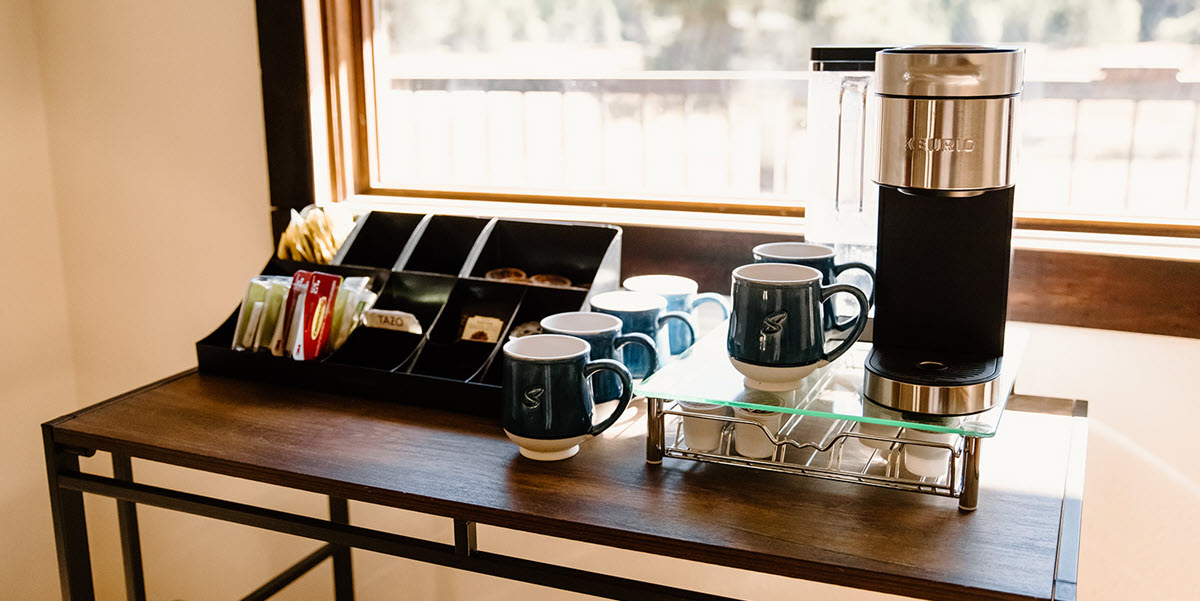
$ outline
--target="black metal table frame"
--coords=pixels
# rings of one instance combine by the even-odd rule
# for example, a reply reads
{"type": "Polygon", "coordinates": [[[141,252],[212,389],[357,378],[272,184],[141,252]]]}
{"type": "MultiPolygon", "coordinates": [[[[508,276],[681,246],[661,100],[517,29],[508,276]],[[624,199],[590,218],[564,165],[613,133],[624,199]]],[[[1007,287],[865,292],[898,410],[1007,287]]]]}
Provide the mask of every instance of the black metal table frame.
{"type": "Polygon", "coordinates": [[[247,595],[241,601],[264,601],[330,557],[333,565],[334,601],[354,601],[354,590],[351,557],[352,548],[604,598],[640,600],[732,600],[724,597],[477,550],[476,523],[454,518],[454,544],[447,544],[350,525],[347,499],[329,496],[329,519],[321,519],[134,482],[131,456],[112,451],[113,478],[81,472],[79,457],[92,457],[99,449],[71,447],[54,442],[54,421],[43,424],[42,429],[63,601],[95,601],[84,507],[84,492],[116,499],[128,601],[146,601],[136,505],[142,504],[303,537],[327,543],[247,595]]]}
{"type": "MultiPolygon", "coordinates": [[[[327,543],[242,598],[246,601],[264,601],[327,559],[332,558],[334,601],[354,601],[351,555],[352,548],[603,598],[640,600],[734,600],[725,597],[478,550],[475,522],[450,515],[409,509],[454,520],[452,545],[351,525],[347,499],[327,494],[318,487],[288,486],[275,481],[269,483],[329,497],[329,519],[321,519],[134,482],[131,454],[99,443],[85,448],[55,441],[55,426],[76,416],[75,412],[41,425],[63,601],[95,601],[84,507],[84,492],[116,499],[128,601],[146,601],[136,505],[141,504],[302,537],[327,543]],[[92,457],[98,451],[111,453],[113,477],[82,472],[79,457],[92,457]]],[[[1073,401],[1069,462],[1062,506],[1052,599],[1075,599],[1087,433],[1087,402],[1073,401]]],[[[105,402],[110,402],[194,372],[187,371],[105,402]]],[[[250,481],[261,481],[220,470],[198,469],[250,481]]],[[[167,466],[173,461],[138,457],[167,466]]]]}

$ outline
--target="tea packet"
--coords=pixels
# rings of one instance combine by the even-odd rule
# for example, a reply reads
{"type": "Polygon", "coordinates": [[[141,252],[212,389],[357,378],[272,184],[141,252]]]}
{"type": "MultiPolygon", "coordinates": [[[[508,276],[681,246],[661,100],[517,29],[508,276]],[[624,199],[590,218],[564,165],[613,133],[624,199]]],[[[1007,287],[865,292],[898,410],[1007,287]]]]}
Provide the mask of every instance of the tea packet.
{"type": "Polygon", "coordinates": [[[285,276],[256,276],[250,280],[245,296],[240,307],[231,346],[235,350],[254,350],[259,333],[264,323],[264,319],[270,312],[270,306],[273,301],[268,301],[268,294],[274,286],[286,286],[291,280],[285,276]]]}
{"type": "MultiPolygon", "coordinates": [[[[307,288],[295,301],[295,307],[291,327],[295,335],[290,347],[292,358],[296,360],[310,360],[317,359],[325,353],[332,328],[334,307],[343,278],[337,275],[312,271],[307,288]]],[[[293,285],[293,292],[297,286],[293,285]]]]}

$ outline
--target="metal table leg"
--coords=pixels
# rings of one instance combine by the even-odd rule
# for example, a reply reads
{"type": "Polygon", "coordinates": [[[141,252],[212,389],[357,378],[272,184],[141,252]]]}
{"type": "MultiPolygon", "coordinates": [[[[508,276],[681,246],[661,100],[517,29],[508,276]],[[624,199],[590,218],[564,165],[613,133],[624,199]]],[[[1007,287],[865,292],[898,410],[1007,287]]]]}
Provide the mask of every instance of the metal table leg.
{"type": "Polygon", "coordinates": [[[476,522],[454,520],[454,547],[456,555],[467,557],[475,555],[478,550],[476,530],[476,522]]]}
{"type": "MultiPolygon", "coordinates": [[[[146,601],[143,565],[136,505],[133,501],[117,500],[118,519],[125,575],[127,601],[146,601]]],[[[133,483],[131,459],[128,455],[113,453],[112,458],[114,479],[133,483]]]]}
{"type": "Polygon", "coordinates": [[[47,424],[42,427],[52,514],[57,552],[62,598],[66,601],[94,601],[95,597],[90,559],[82,492],[61,488],[59,481],[60,473],[79,473],[78,455],[91,453],[71,450],[58,445],[53,441],[51,425],[47,424]]]}
{"type": "MultiPolygon", "coordinates": [[[[351,559],[351,547],[343,545],[334,545],[334,550],[332,555],[335,601],[354,601],[354,592],[353,573],[351,559]]],[[[349,524],[349,517],[348,500],[330,496],[329,500],[330,514],[330,521],[339,524],[349,524]]]]}

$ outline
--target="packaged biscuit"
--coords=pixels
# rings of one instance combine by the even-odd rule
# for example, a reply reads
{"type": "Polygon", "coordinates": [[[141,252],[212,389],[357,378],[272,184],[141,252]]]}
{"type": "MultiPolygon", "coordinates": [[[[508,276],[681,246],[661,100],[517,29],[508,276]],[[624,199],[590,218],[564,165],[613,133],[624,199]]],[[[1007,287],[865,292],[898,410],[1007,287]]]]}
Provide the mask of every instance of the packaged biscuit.
{"type": "Polygon", "coordinates": [[[467,340],[492,343],[498,341],[505,325],[505,321],[495,317],[475,315],[464,315],[462,330],[460,337],[463,340],[467,340]]]}

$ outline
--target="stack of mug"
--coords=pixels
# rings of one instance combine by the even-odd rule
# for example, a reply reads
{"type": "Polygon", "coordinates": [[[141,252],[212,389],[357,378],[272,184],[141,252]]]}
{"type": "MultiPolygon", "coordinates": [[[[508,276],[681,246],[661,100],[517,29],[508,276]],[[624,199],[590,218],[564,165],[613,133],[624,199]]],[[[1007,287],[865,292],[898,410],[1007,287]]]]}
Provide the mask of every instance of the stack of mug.
{"type": "MultiPolygon", "coordinates": [[[[858,268],[874,279],[872,268],[860,263],[835,264],[833,249],[815,244],[784,242],[755,246],[753,263],[736,268],[732,274],[732,306],[718,293],[699,294],[696,281],[673,275],[650,275],[627,278],[623,290],[598,294],[590,300],[591,311],[559,313],[540,320],[541,333],[514,338],[504,346],[502,427],[526,458],[549,461],[565,459],[577,453],[579,444],[614,424],[631,400],[633,379],[647,377],[672,357],[686,351],[697,340],[692,316],[699,306],[712,302],[729,320],[727,347],[732,365],[745,376],[746,390],[740,400],[759,407],[785,404],[784,397],[812,372],[842,356],[862,334],[872,299],[854,286],[834,283],[839,273],[858,268]],[[855,316],[844,320],[836,316],[832,296],[847,293],[858,303],[855,316]],[[594,404],[618,402],[609,418],[593,425],[594,404]],[[826,349],[826,338],[840,339],[832,349],[826,349]]],[[[733,429],[735,451],[748,458],[766,458],[778,453],[777,436],[783,421],[781,412],[741,406],[731,412],[740,420],[733,429]]],[[[684,417],[684,439],[691,450],[710,451],[718,448],[725,422],[684,417]]],[[[683,410],[699,414],[730,415],[730,408],[716,404],[684,403],[683,410]]]]}
{"type": "MultiPolygon", "coordinates": [[[[753,249],[754,262],[734,269],[732,273],[732,307],[726,346],[732,364],[744,377],[745,392],[739,400],[756,406],[782,405],[806,376],[844,354],[862,335],[873,299],[854,286],[835,283],[838,275],[850,269],[861,269],[874,281],[874,270],[862,263],[836,264],[833,249],[817,244],[794,242],[762,244],[753,249]],[[855,316],[843,320],[836,314],[832,297],[836,294],[848,294],[857,302],[855,316]],[[840,339],[832,349],[827,349],[826,339],[840,339]]],[[[683,411],[711,415],[733,415],[740,420],[733,428],[733,448],[740,455],[752,458],[774,457],[780,448],[776,443],[783,420],[780,412],[763,409],[738,407],[733,409],[715,404],[682,403],[683,411]]],[[[713,451],[719,447],[723,422],[698,418],[684,418],[684,438],[689,449],[702,452],[713,451]]]]}
{"type": "Polygon", "coordinates": [[[873,279],[873,269],[862,263],[835,264],[834,250],[821,245],[796,242],[761,244],[754,249],[754,263],[736,268],[732,274],[732,292],[733,304],[727,346],[733,366],[745,376],[745,385],[751,389],[774,391],[794,390],[804,377],[841,356],[863,333],[872,299],[855,286],[835,283],[838,274],[853,268],[865,270],[873,279]],[[848,294],[857,301],[858,309],[853,318],[843,321],[836,315],[831,297],[836,294],[848,294]],[[842,339],[833,349],[827,350],[825,342],[835,332],[842,339]]]}
{"type": "Polygon", "coordinates": [[[590,300],[591,311],[559,313],[540,320],[541,333],[513,339],[504,345],[503,396],[502,426],[510,439],[517,443],[523,456],[537,460],[551,461],[569,458],[578,452],[578,444],[610,427],[626,409],[632,394],[632,379],[650,375],[671,357],[687,350],[697,340],[692,316],[699,306],[710,303],[718,307],[726,318],[730,314],[727,300],[715,293],[699,294],[696,281],[673,275],[650,275],[627,278],[623,290],[598,294],[590,300]],[[594,404],[618,401],[610,417],[598,424],[592,425],[594,404]]]}

